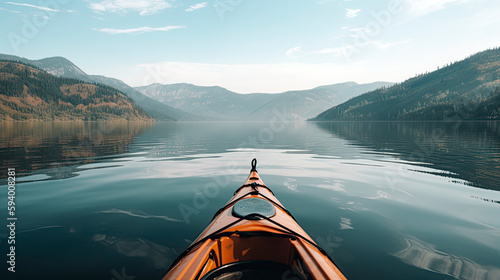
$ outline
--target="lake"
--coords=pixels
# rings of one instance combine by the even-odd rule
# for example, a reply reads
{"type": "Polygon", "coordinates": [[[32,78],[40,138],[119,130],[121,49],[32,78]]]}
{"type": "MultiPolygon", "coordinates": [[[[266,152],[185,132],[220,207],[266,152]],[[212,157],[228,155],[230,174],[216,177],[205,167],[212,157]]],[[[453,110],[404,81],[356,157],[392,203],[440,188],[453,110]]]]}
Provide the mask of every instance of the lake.
{"type": "Polygon", "coordinates": [[[0,123],[0,156],[1,160],[0,207],[5,225],[0,226],[1,279],[10,279],[161,279],[172,262],[205,228],[216,211],[223,206],[249,174],[251,158],[257,158],[259,174],[308,234],[329,253],[348,279],[489,279],[500,279],[500,122],[326,122],[322,123],[292,122],[285,118],[276,118],[269,122],[198,122],[152,123],[60,122],[0,123]],[[7,241],[7,168],[16,169],[16,273],[7,272],[6,256],[9,252],[7,241]],[[190,207],[195,210],[189,213],[181,212],[180,207],[190,207]]]}

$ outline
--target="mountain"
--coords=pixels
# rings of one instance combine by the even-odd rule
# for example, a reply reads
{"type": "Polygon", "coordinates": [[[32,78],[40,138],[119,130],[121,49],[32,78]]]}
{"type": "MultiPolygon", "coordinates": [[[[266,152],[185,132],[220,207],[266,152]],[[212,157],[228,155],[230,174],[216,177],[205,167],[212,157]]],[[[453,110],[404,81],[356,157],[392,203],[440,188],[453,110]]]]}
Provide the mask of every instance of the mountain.
{"type": "Polygon", "coordinates": [[[17,61],[21,62],[25,64],[33,65],[49,73],[60,77],[77,79],[89,82],[96,82],[93,80],[88,80],[87,77],[88,75],[70,61],[65,58],[61,57],[54,57],[46,58],[38,60],[31,60],[24,58],[16,56],[10,55],[0,54],[0,60],[4,60],[17,61]]]}
{"type": "Polygon", "coordinates": [[[341,120],[446,120],[459,118],[464,119],[500,119],[500,93],[498,89],[500,85],[500,47],[481,52],[430,73],[423,74],[387,88],[381,88],[353,98],[348,101],[327,110],[313,119],[318,121],[341,120]]]}
{"type": "Polygon", "coordinates": [[[354,82],[347,82],[338,84],[323,86],[308,90],[293,91],[289,91],[276,95],[276,97],[247,116],[247,118],[253,119],[257,118],[261,120],[270,120],[275,114],[275,110],[281,111],[285,111],[293,115],[295,119],[304,120],[314,117],[319,113],[331,107],[346,101],[350,98],[375,89],[391,85],[393,83],[382,82],[378,82],[366,84],[358,84],[354,82]]]}
{"type": "Polygon", "coordinates": [[[218,86],[206,87],[183,83],[164,85],[156,83],[148,86],[136,87],[136,89],[151,98],[173,107],[190,113],[204,116],[211,119],[226,120],[271,120],[277,111],[286,112],[298,120],[302,120],[313,117],[324,110],[347,100],[352,97],[377,88],[390,85],[390,83],[382,82],[361,85],[351,82],[338,84],[318,87],[310,90],[290,91],[278,94],[259,93],[247,94],[239,94],[218,86]]]}
{"type": "Polygon", "coordinates": [[[121,91],[131,98],[149,114],[154,118],[158,120],[173,120],[192,121],[203,120],[203,118],[180,110],[164,104],[148,97],[142,93],[133,88],[129,86],[121,80],[98,75],[90,75],[89,77],[94,81],[100,83],[110,86],[117,89],[121,91]]]}
{"type": "Polygon", "coordinates": [[[29,65],[18,62],[0,61],[0,120],[118,120],[149,121],[154,120],[131,99],[116,89],[103,85],[88,83],[75,79],[57,77],[42,70],[29,65]]]}
{"type": "Polygon", "coordinates": [[[62,57],[53,57],[36,60],[31,60],[16,56],[0,54],[0,60],[4,60],[19,61],[23,63],[33,65],[59,77],[79,79],[86,82],[95,83],[99,83],[118,89],[130,97],[140,106],[145,109],[147,113],[157,120],[199,120],[200,118],[173,108],[167,105],[158,102],[148,97],[129,86],[120,80],[103,76],[95,75],[88,75],[78,67],[70,61],[62,57]]]}
{"type": "Polygon", "coordinates": [[[471,113],[471,119],[489,119],[500,120],[500,89],[498,86],[494,93],[489,98],[482,102],[477,105],[471,113]]]}
{"type": "Polygon", "coordinates": [[[164,85],[157,83],[151,85],[142,87],[137,87],[136,89],[146,95],[156,100],[173,107],[193,114],[197,113],[210,119],[215,120],[223,120],[240,119],[249,114],[254,110],[257,105],[265,103],[272,99],[272,95],[261,94],[253,95],[242,95],[217,86],[209,87],[199,86],[183,83],[177,84],[164,85]]]}

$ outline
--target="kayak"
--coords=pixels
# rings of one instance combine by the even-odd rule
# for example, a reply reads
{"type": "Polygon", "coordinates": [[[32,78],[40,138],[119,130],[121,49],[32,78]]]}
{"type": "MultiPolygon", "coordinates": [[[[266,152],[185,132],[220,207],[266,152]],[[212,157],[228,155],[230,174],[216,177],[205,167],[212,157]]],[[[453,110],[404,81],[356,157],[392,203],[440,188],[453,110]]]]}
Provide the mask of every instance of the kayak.
{"type": "Polygon", "coordinates": [[[216,280],[277,279],[281,280],[310,279],[346,279],[334,262],[311,238],[299,225],[291,214],[278,200],[261,179],[256,169],[257,160],[253,159],[250,174],[244,184],[234,192],[234,196],[228,201],[226,205],[217,211],[209,225],[185,251],[174,261],[163,280],[177,279],[200,280],[216,280]]]}

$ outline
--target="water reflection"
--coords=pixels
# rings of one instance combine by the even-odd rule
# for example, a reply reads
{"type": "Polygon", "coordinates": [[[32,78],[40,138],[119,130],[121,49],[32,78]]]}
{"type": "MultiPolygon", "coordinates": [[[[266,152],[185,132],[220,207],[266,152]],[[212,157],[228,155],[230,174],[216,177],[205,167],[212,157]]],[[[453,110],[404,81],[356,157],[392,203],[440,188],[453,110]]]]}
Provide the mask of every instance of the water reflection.
{"type": "MultiPolygon", "coordinates": [[[[18,177],[20,194],[16,197],[23,223],[19,225],[20,254],[33,269],[20,271],[18,278],[67,279],[68,275],[77,275],[71,279],[110,279],[123,267],[138,279],[161,279],[173,259],[205,228],[215,212],[226,202],[248,175],[250,159],[258,157],[260,175],[283,204],[292,212],[302,226],[335,260],[350,279],[405,279],[409,280],[488,279],[498,278],[500,225],[494,214],[499,210],[500,192],[471,186],[495,186],[498,182],[499,131],[496,123],[464,124],[456,128],[434,123],[290,123],[284,129],[262,137],[269,127],[267,123],[183,123],[129,124],[107,129],[96,123],[52,124],[48,123],[0,125],[0,150],[2,158],[10,157],[8,163],[26,171],[18,177]],[[179,209],[181,203],[192,206],[207,185],[219,187],[186,223],[179,209]],[[60,270],[39,273],[54,263],[60,264],[60,270]]],[[[7,205],[6,196],[0,196],[0,205],[7,205]]],[[[6,242],[1,242],[0,249],[6,250],[6,242]]]]}
{"type": "Polygon", "coordinates": [[[457,123],[435,122],[317,122],[315,125],[337,137],[351,141],[355,145],[367,148],[381,154],[394,156],[398,161],[402,160],[423,166],[431,166],[435,169],[446,171],[441,174],[435,173],[443,176],[462,179],[478,187],[500,190],[500,122],[467,122],[457,123]]]}
{"type": "Polygon", "coordinates": [[[482,280],[493,280],[500,279],[500,268],[491,266],[485,266],[468,259],[438,250],[435,245],[423,241],[411,236],[404,237],[404,248],[392,254],[392,255],[413,266],[438,273],[451,276],[457,279],[482,280]]]}
{"type": "Polygon", "coordinates": [[[102,234],[94,234],[91,240],[112,248],[119,253],[128,257],[140,257],[148,259],[156,269],[167,269],[177,256],[178,252],[168,247],[146,240],[141,238],[125,239],[110,235],[102,234]]]}
{"type": "MultiPolygon", "coordinates": [[[[133,140],[134,136],[153,126],[152,122],[20,122],[1,122],[0,127],[0,173],[1,177],[5,177],[7,168],[15,168],[18,173],[29,171],[94,162],[97,157],[108,156],[124,153],[128,151],[128,147],[133,140]]],[[[59,168],[53,177],[58,178],[62,175],[66,178],[73,176],[73,171],[59,168]]]]}
{"type": "Polygon", "coordinates": [[[181,220],[170,218],[164,215],[153,215],[145,213],[141,211],[130,211],[118,209],[111,209],[107,210],[104,210],[97,213],[112,214],[122,214],[127,215],[133,217],[148,219],[161,219],[167,221],[182,222],[181,220]]]}

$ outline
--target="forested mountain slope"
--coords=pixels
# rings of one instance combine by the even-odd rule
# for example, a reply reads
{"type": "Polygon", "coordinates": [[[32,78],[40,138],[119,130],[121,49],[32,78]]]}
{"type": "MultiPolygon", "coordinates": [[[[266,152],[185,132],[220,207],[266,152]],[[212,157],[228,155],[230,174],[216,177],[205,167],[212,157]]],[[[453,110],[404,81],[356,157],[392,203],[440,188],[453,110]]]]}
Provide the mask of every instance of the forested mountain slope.
{"type": "Polygon", "coordinates": [[[466,59],[447,66],[430,73],[423,74],[387,88],[381,88],[356,97],[344,103],[329,109],[317,116],[314,120],[324,121],[331,120],[444,120],[458,116],[463,119],[499,119],[499,93],[498,88],[500,84],[500,48],[495,48],[472,55],[466,59]]]}
{"type": "Polygon", "coordinates": [[[35,67],[17,62],[0,61],[0,120],[149,120],[154,120],[130,98],[114,88],[98,84],[87,83],[77,79],[61,78],[55,76],[35,67]]]}

